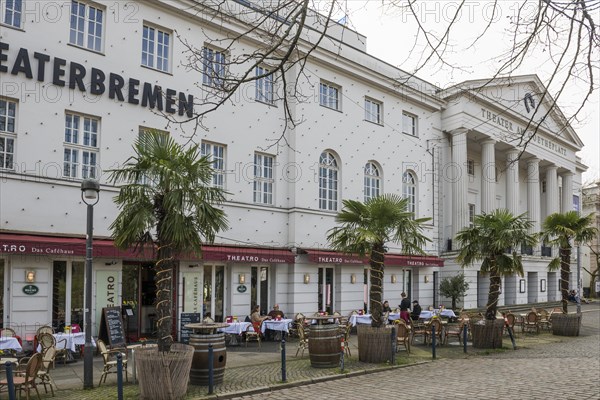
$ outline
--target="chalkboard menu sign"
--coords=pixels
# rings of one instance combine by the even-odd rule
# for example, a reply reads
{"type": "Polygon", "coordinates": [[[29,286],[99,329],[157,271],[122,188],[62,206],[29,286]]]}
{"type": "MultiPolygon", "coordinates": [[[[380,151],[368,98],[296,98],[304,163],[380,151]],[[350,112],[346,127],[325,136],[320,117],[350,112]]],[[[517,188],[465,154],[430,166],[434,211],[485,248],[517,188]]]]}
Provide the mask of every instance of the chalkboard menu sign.
{"type": "Polygon", "coordinates": [[[99,338],[112,347],[126,346],[125,334],[123,327],[123,323],[121,317],[121,311],[120,307],[109,307],[105,308],[102,308],[102,314],[100,323],[99,338]]]}
{"type": "Polygon", "coordinates": [[[185,328],[185,325],[193,323],[197,323],[201,322],[201,313],[182,313],[180,319],[180,342],[188,345],[192,331],[191,329],[185,328]]]}

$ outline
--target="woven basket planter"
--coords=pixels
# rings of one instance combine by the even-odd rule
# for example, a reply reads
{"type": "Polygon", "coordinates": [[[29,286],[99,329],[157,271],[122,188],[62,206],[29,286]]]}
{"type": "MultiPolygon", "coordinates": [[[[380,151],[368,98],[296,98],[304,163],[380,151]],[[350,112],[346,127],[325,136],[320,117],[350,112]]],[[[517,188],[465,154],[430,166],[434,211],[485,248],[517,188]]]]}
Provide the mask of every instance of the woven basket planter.
{"type": "Polygon", "coordinates": [[[489,349],[502,348],[502,339],[504,323],[504,319],[497,319],[493,320],[480,320],[470,324],[473,344],[473,348],[489,349]]]}
{"type": "Polygon", "coordinates": [[[374,328],[369,325],[362,324],[357,326],[359,361],[370,363],[383,363],[391,361],[392,355],[392,330],[384,327],[374,328]]]}
{"type": "Polygon", "coordinates": [[[572,313],[567,314],[559,313],[553,313],[551,317],[552,329],[553,335],[564,336],[579,336],[579,334],[582,318],[582,314],[572,313]]]}
{"type": "Polygon", "coordinates": [[[188,345],[176,343],[171,346],[170,352],[159,352],[156,348],[142,349],[135,352],[138,380],[139,378],[140,399],[145,400],[172,400],[181,399],[185,397],[187,391],[192,360],[194,353],[194,348],[188,345]]]}

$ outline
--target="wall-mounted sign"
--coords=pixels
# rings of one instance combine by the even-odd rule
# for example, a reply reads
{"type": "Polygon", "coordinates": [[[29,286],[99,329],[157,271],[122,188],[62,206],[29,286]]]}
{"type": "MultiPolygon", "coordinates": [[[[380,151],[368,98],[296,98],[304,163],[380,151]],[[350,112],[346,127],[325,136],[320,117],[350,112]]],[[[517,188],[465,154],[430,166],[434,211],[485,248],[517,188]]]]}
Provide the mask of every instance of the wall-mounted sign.
{"type": "Polygon", "coordinates": [[[245,293],[247,289],[248,288],[244,285],[240,285],[237,287],[237,291],[240,293],[245,293]]]}
{"type": "Polygon", "coordinates": [[[22,288],[23,293],[27,295],[34,295],[38,293],[39,291],[39,290],[38,286],[30,284],[26,285],[22,288]]]}

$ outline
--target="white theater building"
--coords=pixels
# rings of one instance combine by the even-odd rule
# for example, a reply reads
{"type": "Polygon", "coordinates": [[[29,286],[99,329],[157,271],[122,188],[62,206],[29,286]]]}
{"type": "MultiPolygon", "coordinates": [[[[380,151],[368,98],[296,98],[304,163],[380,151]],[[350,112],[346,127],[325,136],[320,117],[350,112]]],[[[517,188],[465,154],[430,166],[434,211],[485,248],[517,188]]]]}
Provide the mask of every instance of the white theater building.
{"type": "MultiPolygon", "coordinates": [[[[276,95],[281,88],[264,78],[243,88],[235,101],[208,115],[192,140],[215,159],[214,183],[229,192],[224,206],[230,226],[198,259],[181,260],[176,270],[174,331],[178,330],[180,313],[210,313],[217,321],[228,315],[246,316],[254,303],[267,312],[276,301],[287,315],[325,310],[344,313],[367,306],[368,261],[331,251],[325,238],[344,199],[363,200],[386,192],[406,195],[417,218],[431,217],[424,231],[430,239],[423,256],[408,256],[392,243],[386,256],[384,298],[397,305],[403,290],[426,306],[444,303],[436,288],[442,278],[458,272],[452,241],[455,232],[468,225],[473,216],[502,206],[535,219],[537,231],[546,214],[572,208],[584,167],[575,154],[584,145],[557,110],[547,115],[542,83],[534,75],[499,81],[482,91],[470,90],[482,82],[469,82],[444,90],[415,77],[400,86],[395,78],[407,74],[367,53],[365,37],[334,24],[322,44],[310,56],[303,74],[288,72],[307,96],[304,102],[290,104],[292,113],[304,122],[285,132],[285,142],[270,146],[283,132],[284,106],[276,95]],[[525,129],[536,105],[545,122],[525,148],[516,135],[525,129]]],[[[80,190],[82,178],[91,177],[100,180],[100,201],[94,206],[93,319],[97,330],[102,307],[128,305],[135,313],[127,319],[127,335],[132,339],[153,333],[154,276],[152,258],[114,248],[109,227],[118,212],[112,200],[119,190],[108,182],[106,170],[120,166],[132,153],[132,145],[140,133],[148,129],[161,129],[186,144],[194,124],[168,124],[163,114],[181,122],[190,116],[219,76],[185,68],[189,55],[175,33],[202,49],[206,64],[213,65],[253,46],[251,40],[223,50],[214,39],[240,33],[244,26],[231,19],[218,24],[193,10],[200,2],[185,0],[133,2],[17,0],[1,3],[0,68],[0,322],[27,335],[41,325],[82,324],[86,213],[80,190]]],[[[502,304],[514,304],[557,299],[557,275],[546,270],[550,248],[525,249],[525,276],[504,279],[502,304]]],[[[465,271],[473,284],[461,305],[472,307],[484,305],[487,281],[472,268],[465,271]]]]}

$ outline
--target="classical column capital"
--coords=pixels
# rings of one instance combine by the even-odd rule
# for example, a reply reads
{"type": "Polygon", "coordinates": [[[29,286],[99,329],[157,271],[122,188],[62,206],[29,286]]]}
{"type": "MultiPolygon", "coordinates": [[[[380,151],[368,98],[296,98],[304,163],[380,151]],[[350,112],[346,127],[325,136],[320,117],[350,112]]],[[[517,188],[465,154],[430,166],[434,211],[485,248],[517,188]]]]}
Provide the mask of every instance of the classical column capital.
{"type": "Polygon", "coordinates": [[[466,135],[468,133],[469,129],[465,128],[458,128],[451,131],[450,132],[450,133],[453,137],[462,135],[466,135]]]}
{"type": "Polygon", "coordinates": [[[497,142],[498,141],[492,138],[485,138],[479,141],[479,142],[481,146],[488,145],[495,145],[497,142]]]}
{"type": "Polygon", "coordinates": [[[527,165],[539,165],[539,164],[541,160],[539,158],[535,157],[531,157],[526,160],[527,165]]]}

